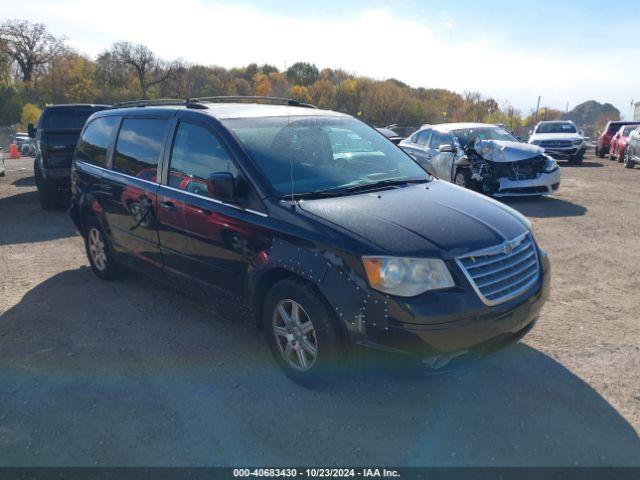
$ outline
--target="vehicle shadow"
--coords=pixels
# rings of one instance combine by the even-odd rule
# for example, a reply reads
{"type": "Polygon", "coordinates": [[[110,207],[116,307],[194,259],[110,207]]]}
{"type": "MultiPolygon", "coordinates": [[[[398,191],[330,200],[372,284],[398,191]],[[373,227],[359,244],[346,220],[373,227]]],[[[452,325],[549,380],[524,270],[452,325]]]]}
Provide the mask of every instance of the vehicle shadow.
{"type": "MultiPolygon", "coordinates": [[[[581,164],[572,164],[567,161],[559,161],[561,168],[600,168],[605,166],[605,164],[598,161],[593,161],[585,159],[581,164]]],[[[613,163],[615,162],[610,162],[613,163]]]]}
{"type": "Polygon", "coordinates": [[[380,364],[383,374],[351,374],[323,387],[308,390],[291,382],[273,365],[262,334],[247,322],[226,320],[209,308],[137,275],[114,282],[96,280],[88,267],[58,273],[29,291],[16,305],[0,315],[0,429],[3,433],[1,465],[142,465],[146,466],[255,465],[497,465],[508,466],[640,465],[640,439],[630,424],[596,391],[553,358],[520,343],[470,367],[447,375],[427,377],[380,364]]]}
{"type": "Polygon", "coordinates": [[[32,187],[36,185],[35,182],[35,176],[31,176],[27,177],[21,177],[17,179],[12,182],[12,185],[18,187],[32,187]]]}
{"type": "Polygon", "coordinates": [[[0,225],[4,226],[0,231],[0,245],[29,243],[34,242],[39,242],[71,237],[78,234],[72,222],[62,206],[56,210],[42,210],[39,203],[38,192],[34,190],[28,190],[11,196],[0,198],[0,225]],[[47,225],[46,229],[41,227],[47,225]]]}
{"type": "Polygon", "coordinates": [[[555,197],[513,197],[499,199],[505,204],[517,210],[525,216],[539,218],[563,217],[580,216],[585,215],[587,211],[586,207],[555,197]]]}

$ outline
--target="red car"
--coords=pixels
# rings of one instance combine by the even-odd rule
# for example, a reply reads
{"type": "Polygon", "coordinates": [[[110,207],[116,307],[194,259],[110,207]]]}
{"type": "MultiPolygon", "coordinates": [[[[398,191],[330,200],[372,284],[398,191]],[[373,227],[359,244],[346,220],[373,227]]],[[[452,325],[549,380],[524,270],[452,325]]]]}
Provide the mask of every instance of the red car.
{"type": "Polygon", "coordinates": [[[636,129],[637,125],[627,125],[620,128],[617,133],[613,136],[610,143],[609,154],[609,160],[616,160],[619,162],[623,161],[630,133],[636,129]]]}
{"type": "Polygon", "coordinates": [[[640,122],[636,121],[609,121],[604,131],[599,136],[597,145],[595,149],[595,153],[598,158],[604,158],[605,155],[609,153],[611,141],[614,135],[619,131],[621,127],[628,125],[634,125],[636,126],[640,124],[640,122]]]}

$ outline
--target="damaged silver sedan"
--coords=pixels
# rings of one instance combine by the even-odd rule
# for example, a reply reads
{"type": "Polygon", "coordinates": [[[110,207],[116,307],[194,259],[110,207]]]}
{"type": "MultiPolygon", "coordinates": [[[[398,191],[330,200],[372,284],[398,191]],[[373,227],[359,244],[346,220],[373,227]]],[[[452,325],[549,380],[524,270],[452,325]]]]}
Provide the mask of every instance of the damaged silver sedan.
{"type": "Polygon", "coordinates": [[[450,124],[431,125],[421,129],[400,143],[400,147],[412,157],[430,174],[460,186],[494,196],[514,196],[549,195],[558,190],[560,183],[560,170],[556,160],[545,154],[542,148],[522,142],[497,125],[474,123],[448,123],[450,124]]]}

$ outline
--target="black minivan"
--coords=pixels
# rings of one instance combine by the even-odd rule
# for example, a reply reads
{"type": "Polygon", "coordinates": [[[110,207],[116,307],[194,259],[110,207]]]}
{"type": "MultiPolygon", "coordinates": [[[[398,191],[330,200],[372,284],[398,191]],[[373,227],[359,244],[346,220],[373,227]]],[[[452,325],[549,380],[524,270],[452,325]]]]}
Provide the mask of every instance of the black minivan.
{"type": "Polygon", "coordinates": [[[405,355],[433,369],[483,354],[518,340],[532,328],[548,295],[550,269],[547,255],[536,244],[529,221],[516,211],[493,200],[432,177],[382,134],[353,117],[285,99],[212,97],[181,102],[138,102],[95,113],[87,122],[73,157],[71,217],[84,237],[90,265],[98,278],[113,279],[126,267],[143,271],[191,292],[209,296],[232,292],[245,299],[253,309],[258,327],[263,329],[276,361],[290,378],[305,384],[336,375],[341,363],[364,347],[405,355]]]}

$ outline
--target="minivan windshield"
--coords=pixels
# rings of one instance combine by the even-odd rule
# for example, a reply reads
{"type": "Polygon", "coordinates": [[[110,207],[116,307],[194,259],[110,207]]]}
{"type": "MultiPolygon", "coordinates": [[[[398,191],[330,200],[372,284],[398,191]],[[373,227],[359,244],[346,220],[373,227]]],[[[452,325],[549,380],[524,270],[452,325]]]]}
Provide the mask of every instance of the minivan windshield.
{"type": "Polygon", "coordinates": [[[321,192],[345,193],[379,185],[389,185],[398,183],[428,181],[430,176],[406,154],[376,130],[357,120],[349,117],[298,116],[288,117],[275,117],[228,119],[223,122],[237,137],[258,168],[276,191],[282,196],[311,194],[321,192]]]}
{"type": "Polygon", "coordinates": [[[518,140],[500,127],[494,126],[496,127],[487,127],[469,128],[453,130],[452,132],[461,147],[465,148],[471,139],[480,140],[492,140],[517,142],[518,140]]]}
{"type": "Polygon", "coordinates": [[[541,134],[556,133],[577,133],[576,127],[573,124],[564,122],[550,122],[546,123],[541,123],[538,127],[535,133],[541,134]]]}

